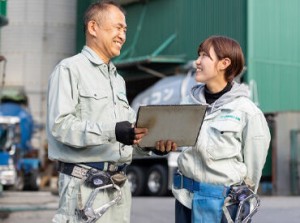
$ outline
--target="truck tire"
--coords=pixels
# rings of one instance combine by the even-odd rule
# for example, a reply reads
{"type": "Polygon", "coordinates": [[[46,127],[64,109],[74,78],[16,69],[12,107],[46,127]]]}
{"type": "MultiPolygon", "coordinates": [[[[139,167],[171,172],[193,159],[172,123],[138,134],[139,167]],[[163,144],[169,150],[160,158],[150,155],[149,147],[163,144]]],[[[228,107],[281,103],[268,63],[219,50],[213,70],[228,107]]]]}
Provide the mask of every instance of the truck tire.
{"type": "Polygon", "coordinates": [[[145,182],[145,176],[144,176],[142,168],[136,166],[131,165],[127,167],[127,171],[126,172],[127,176],[130,186],[131,192],[133,196],[139,196],[144,194],[145,182]]]}
{"type": "Polygon", "coordinates": [[[23,190],[30,191],[38,191],[39,189],[39,171],[37,170],[32,170],[30,173],[24,174],[24,186],[23,190]]]}
{"type": "Polygon", "coordinates": [[[22,191],[24,187],[24,177],[22,173],[18,173],[15,185],[14,185],[13,189],[18,191],[22,191]]]}
{"type": "Polygon", "coordinates": [[[160,165],[154,165],[149,169],[147,177],[147,194],[153,196],[162,196],[167,195],[168,191],[168,175],[167,170],[164,166],[160,165]]]}

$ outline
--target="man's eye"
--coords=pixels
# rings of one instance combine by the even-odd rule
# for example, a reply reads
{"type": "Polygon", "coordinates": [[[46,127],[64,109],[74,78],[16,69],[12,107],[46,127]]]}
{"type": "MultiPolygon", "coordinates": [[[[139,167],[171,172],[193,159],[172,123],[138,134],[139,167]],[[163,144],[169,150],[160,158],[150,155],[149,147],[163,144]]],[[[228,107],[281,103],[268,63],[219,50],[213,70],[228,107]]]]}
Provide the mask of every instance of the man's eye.
{"type": "Polygon", "coordinates": [[[123,31],[125,34],[127,31],[127,29],[122,27],[116,27],[118,31],[123,31]]]}

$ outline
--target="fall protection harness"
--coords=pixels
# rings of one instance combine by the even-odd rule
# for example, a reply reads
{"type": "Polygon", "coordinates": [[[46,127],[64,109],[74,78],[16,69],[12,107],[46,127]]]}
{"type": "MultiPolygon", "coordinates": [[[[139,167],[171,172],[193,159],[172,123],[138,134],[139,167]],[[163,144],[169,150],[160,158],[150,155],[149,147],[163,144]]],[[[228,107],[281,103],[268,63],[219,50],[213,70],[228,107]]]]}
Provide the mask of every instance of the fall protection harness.
{"type": "Polygon", "coordinates": [[[123,171],[125,170],[123,166],[121,172],[118,168],[114,168],[114,165],[108,164],[102,165],[107,167],[107,170],[105,171],[93,168],[87,168],[83,166],[76,164],[65,163],[59,162],[59,171],[74,177],[81,179],[80,185],[78,190],[77,199],[77,206],[75,213],[80,222],[87,223],[93,223],[97,221],[109,208],[116,204],[122,199],[122,195],[121,188],[124,184],[126,182],[127,178],[123,171]],[[104,204],[97,208],[93,208],[94,202],[98,194],[102,190],[107,190],[116,191],[117,195],[110,201],[104,204]],[[92,189],[92,191],[89,196],[85,204],[83,206],[81,189],[81,185],[85,186],[92,189]]]}
{"type": "Polygon", "coordinates": [[[258,207],[260,206],[260,200],[258,196],[246,185],[233,185],[235,186],[231,186],[230,191],[228,195],[225,199],[223,208],[223,212],[226,218],[228,223],[247,223],[251,222],[251,219],[254,214],[258,211],[258,207]],[[238,205],[235,218],[233,220],[232,217],[229,211],[230,207],[232,207],[238,205]]]}
{"type": "Polygon", "coordinates": [[[88,198],[84,206],[82,203],[81,190],[79,186],[78,199],[78,207],[75,211],[76,215],[82,222],[87,223],[93,223],[97,221],[109,208],[116,204],[121,200],[122,196],[121,188],[124,184],[127,178],[122,172],[119,172],[112,174],[108,172],[102,171],[92,168],[86,173],[85,178],[82,178],[82,183],[86,186],[93,189],[88,198]],[[108,189],[114,190],[113,189],[117,190],[117,194],[115,198],[103,205],[98,208],[94,209],[93,206],[95,199],[98,194],[100,190],[104,190],[105,189],[110,190],[108,189]]]}

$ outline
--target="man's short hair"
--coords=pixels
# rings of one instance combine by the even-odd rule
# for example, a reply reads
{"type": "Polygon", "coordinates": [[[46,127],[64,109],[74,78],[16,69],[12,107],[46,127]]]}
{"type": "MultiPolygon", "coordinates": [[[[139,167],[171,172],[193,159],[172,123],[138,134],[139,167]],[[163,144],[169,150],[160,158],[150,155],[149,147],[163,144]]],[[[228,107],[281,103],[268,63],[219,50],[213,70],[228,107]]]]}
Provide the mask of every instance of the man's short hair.
{"type": "Polygon", "coordinates": [[[124,9],[122,8],[120,4],[113,0],[101,0],[103,1],[99,1],[90,5],[85,12],[83,20],[84,30],[84,34],[86,31],[88,22],[92,20],[96,20],[97,22],[101,24],[101,17],[110,6],[114,6],[118,8],[124,15],[126,14],[124,9]]]}

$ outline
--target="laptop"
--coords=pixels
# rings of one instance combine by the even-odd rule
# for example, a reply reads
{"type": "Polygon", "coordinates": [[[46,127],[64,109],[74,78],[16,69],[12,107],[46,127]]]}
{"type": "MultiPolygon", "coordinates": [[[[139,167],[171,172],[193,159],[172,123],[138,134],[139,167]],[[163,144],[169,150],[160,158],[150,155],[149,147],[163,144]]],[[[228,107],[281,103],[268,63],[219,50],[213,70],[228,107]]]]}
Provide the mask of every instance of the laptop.
{"type": "Polygon", "coordinates": [[[137,115],[136,127],[148,128],[148,134],[144,136],[138,146],[145,147],[155,147],[157,141],[162,140],[170,140],[176,143],[178,147],[189,146],[193,146],[195,145],[203,122],[207,107],[206,105],[187,105],[154,105],[140,106],[137,115]]]}

